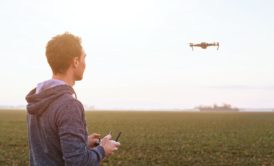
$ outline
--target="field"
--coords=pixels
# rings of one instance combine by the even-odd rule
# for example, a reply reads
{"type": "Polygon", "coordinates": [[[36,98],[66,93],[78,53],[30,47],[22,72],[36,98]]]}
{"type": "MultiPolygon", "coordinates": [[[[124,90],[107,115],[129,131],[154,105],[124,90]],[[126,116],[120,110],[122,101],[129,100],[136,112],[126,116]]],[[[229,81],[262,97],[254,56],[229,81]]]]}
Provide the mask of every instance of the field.
{"type": "MultiPolygon", "coordinates": [[[[104,135],[111,131],[115,137],[119,131],[123,131],[120,139],[121,147],[112,157],[105,160],[102,165],[106,166],[111,165],[134,166],[161,165],[161,166],[192,165],[274,165],[274,113],[225,113],[171,112],[86,112],[86,116],[89,132],[97,132],[104,135]]],[[[28,165],[28,152],[26,122],[26,111],[8,111],[2,110],[0,113],[0,165],[28,165]]]]}

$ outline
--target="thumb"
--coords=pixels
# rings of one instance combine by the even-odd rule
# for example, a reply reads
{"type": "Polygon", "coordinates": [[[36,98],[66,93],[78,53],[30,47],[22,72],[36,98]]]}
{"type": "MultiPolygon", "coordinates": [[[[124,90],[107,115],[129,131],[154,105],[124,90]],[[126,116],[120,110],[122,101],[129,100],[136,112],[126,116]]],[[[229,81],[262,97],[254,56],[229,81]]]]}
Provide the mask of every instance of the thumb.
{"type": "Polygon", "coordinates": [[[100,138],[101,135],[96,133],[93,134],[95,138],[100,138]]]}
{"type": "Polygon", "coordinates": [[[109,139],[109,141],[112,137],[111,134],[106,135],[104,138],[109,139]]]}

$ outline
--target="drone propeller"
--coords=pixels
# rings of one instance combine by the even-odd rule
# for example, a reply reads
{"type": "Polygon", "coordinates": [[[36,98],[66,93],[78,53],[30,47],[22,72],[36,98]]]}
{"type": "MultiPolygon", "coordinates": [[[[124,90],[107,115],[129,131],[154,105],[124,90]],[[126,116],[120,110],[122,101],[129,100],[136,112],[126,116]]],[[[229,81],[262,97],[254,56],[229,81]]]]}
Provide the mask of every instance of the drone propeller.
{"type": "Polygon", "coordinates": [[[194,47],[193,43],[189,43],[189,45],[192,49],[193,52],[193,45],[194,47]]]}

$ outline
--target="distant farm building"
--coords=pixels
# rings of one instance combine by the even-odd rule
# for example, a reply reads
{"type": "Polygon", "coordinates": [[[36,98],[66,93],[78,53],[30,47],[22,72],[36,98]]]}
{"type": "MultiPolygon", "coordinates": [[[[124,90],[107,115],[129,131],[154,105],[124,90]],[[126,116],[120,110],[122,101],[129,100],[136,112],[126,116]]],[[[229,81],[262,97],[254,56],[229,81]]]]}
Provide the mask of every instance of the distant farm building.
{"type": "Polygon", "coordinates": [[[229,104],[224,104],[223,106],[219,106],[215,104],[216,105],[210,106],[200,106],[196,108],[198,108],[200,112],[239,112],[239,109],[238,108],[234,108],[229,104]]]}

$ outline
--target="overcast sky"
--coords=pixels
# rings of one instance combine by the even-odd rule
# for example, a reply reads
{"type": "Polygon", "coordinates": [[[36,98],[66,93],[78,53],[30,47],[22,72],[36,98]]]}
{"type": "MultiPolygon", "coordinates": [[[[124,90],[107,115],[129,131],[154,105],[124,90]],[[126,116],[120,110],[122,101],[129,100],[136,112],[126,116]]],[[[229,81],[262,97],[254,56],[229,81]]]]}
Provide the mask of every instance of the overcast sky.
{"type": "Polygon", "coordinates": [[[202,104],[206,105],[228,103],[238,107],[274,107],[274,45],[274,1],[270,0],[261,1],[257,0],[156,0],[86,0],[66,0],[62,1],[50,0],[44,1],[32,0],[0,0],[0,45],[1,57],[0,74],[1,78],[0,95],[0,105],[25,105],[25,95],[40,82],[51,78],[51,71],[46,61],[45,54],[45,47],[48,40],[55,35],[68,31],[82,38],[82,43],[87,54],[87,66],[83,81],[76,83],[75,88],[79,99],[86,105],[104,108],[191,108],[202,104]],[[205,50],[198,48],[192,50],[189,46],[189,42],[198,43],[203,41],[208,42],[220,42],[220,47],[218,51],[213,46],[205,50]]]}

